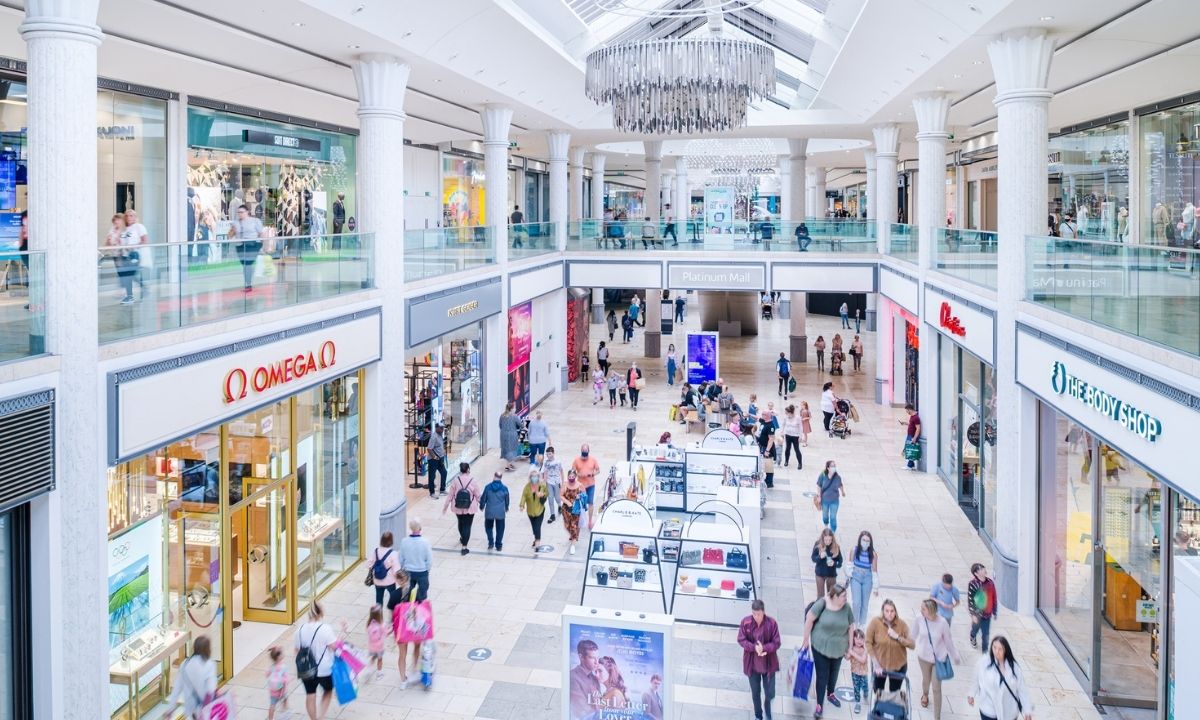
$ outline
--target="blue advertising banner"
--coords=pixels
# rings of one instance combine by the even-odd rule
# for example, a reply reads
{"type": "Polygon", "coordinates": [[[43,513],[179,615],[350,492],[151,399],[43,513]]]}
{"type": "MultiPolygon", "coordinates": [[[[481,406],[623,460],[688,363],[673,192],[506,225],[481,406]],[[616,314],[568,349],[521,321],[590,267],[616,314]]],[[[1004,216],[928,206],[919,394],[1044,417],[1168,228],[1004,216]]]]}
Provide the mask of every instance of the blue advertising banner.
{"type": "Polygon", "coordinates": [[[719,370],[719,339],[717,333],[689,333],[687,337],[687,350],[686,354],[687,372],[687,381],[694,386],[704,381],[713,381],[717,379],[719,370]]]}
{"type": "Polygon", "coordinates": [[[571,620],[568,625],[569,646],[573,652],[569,672],[569,701],[568,720],[662,720],[666,702],[665,633],[646,628],[637,629],[605,626],[571,620]]]}
{"type": "Polygon", "coordinates": [[[707,187],[704,192],[704,201],[706,232],[710,234],[732,234],[735,192],[732,187],[707,187]]]}
{"type": "Polygon", "coordinates": [[[0,212],[0,262],[4,261],[17,260],[19,256],[21,224],[21,213],[11,212],[0,212]]]}

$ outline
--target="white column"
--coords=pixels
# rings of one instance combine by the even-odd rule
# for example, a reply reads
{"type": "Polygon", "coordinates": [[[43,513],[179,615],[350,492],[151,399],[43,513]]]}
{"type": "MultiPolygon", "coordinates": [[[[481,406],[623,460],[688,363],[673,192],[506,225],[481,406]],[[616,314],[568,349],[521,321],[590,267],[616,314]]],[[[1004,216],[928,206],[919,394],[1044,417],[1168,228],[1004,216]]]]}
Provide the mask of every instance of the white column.
{"type": "MultiPolygon", "coordinates": [[[[405,499],[403,484],[387,473],[388,445],[396,429],[406,426],[404,388],[393,379],[403,377],[405,360],[404,255],[404,203],[396,200],[404,194],[404,100],[410,68],[394,56],[368,53],[355,60],[353,68],[359,99],[358,115],[360,124],[357,197],[359,229],[374,236],[376,271],[373,275],[381,296],[383,310],[382,355],[380,363],[367,368],[365,395],[366,430],[363,509],[366,538],[371,542],[380,535],[380,515],[392,513],[405,499]]],[[[404,532],[404,528],[388,527],[394,532],[404,532]]]]}
{"type": "Polygon", "coordinates": [[[44,269],[44,283],[30,283],[29,310],[45,312],[45,321],[31,324],[30,350],[58,355],[60,376],[56,398],[56,491],[39,505],[34,542],[53,544],[44,555],[49,567],[37,576],[47,583],[37,587],[33,610],[35,699],[38,717],[89,718],[108,705],[108,630],[106,613],[107,537],[104,513],[106,464],[101,439],[107,426],[101,411],[102,386],[98,369],[98,289],[95,234],[97,213],[96,60],[102,34],[96,23],[98,0],[29,0],[20,33],[28,45],[28,181],[30,250],[46,253],[30,260],[34,272],[44,269]]]}
{"type": "Polygon", "coordinates": [[[655,140],[653,141],[643,141],[645,157],[646,185],[644,194],[645,202],[645,216],[656,222],[661,216],[662,157],[662,141],[655,140]]]}
{"type": "Polygon", "coordinates": [[[586,148],[580,147],[570,147],[569,152],[569,182],[570,201],[569,220],[576,221],[583,219],[584,167],[586,148]]]}
{"type": "Polygon", "coordinates": [[[814,202],[815,206],[811,212],[817,217],[826,217],[828,206],[828,202],[826,198],[828,170],[823,167],[812,168],[814,181],[813,190],[814,202]]]}
{"type": "Polygon", "coordinates": [[[677,223],[676,229],[679,236],[690,240],[691,236],[688,230],[688,221],[690,217],[690,188],[688,180],[688,165],[686,157],[676,157],[675,164],[675,193],[673,207],[677,223]]]}
{"type": "Polygon", "coordinates": [[[866,199],[863,205],[866,211],[866,218],[869,220],[874,220],[876,216],[875,204],[877,197],[877,181],[876,154],[874,149],[866,149],[863,151],[866,175],[866,199]]]}
{"type": "Polygon", "coordinates": [[[779,190],[780,200],[778,220],[784,233],[787,233],[786,225],[793,222],[793,199],[791,195],[792,181],[789,155],[780,155],[777,159],[777,164],[779,179],[779,190]]]}
{"type": "Polygon", "coordinates": [[[815,184],[815,168],[808,167],[805,173],[805,194],[806,214],[810,217],[817,217],[817,207],[814,194],[815,184]]]}
{"type": "Polygon", "coordinates": [[[894,369],[894,327],[891,303],[886,296],[876,293],[870,293],[866,296],[868,301],[867,318],[875,321],[876,343],[876,386],[875,399],[877,404],[890,405],[894,394],[893,383],[903,381],[893,377],[894,369]]]}
{"type": "Polygon", "coordinates": [[[811,210],[811,206],[806,204],[807,152],[807,139],[801,138],[789,138],[788,142],[789,150],[788,162],[790,179],[790,213],[788,220],[795,223],[803,222],[811,210]]]}
{"type": "Polygon", "coordinates": [[[604,216],[604,183],[606,155],[599,152],[594,152],[591,157],[592,165],[592,180],[591,184],[592,202],[592,219],[601,220],[604,216]]]}
{"type": "Polygon", "coordinates": [[[889,247],[889,239],[890,225],[896,222],[898,208],[897,167],[899,128],[894,125],[885,125],[873,128],[875,142],[877,175],[876,179],[877,199],[872,202],[876,212],[875,216],[878,248],[880,253],[886,253],[889,247]]]}
{"type": "MultiPolygon", "coordinates": [[[[593,324],[605,322],[604,288],[592,288],[591,293],[591,321],[593,324]]],[[[594,363],[596,358],[589,356],[594,363]]],[[[598,345],[598,339],[596,344],[598,345]]]]}
{"type": "MultiPolygon", "coordinates": [[[[1046,87],[1055,42],[1041,30],[1027,29],[1005,34],[989,44],[988,51],[996,81],[999,146],[998,151],[998,240],[996,372],[997,409],[997,477],[1012,479],[997,486],[996,526],[991,532],[997,552],[1017,560],[1020,579],[1012,572],[1009,582],[1016,587],[1017,599],[1007,592],[1008,601],[1015,599],[1021,612],[1032,612],[1035,602],[1035,578],[1037,537],[1036,464],[1036,423],[1027,424],[1036,406],[1034,398],[1015,384],[1017,306],[1024,296],[1026,236],[1044,233],[1047,138],[1047,108],[1053,93],[1046,87]]],[[[1001,557],[993,565],[1001,573],[1001,557]]]]}
{"type": "Polygon", "coordinates": [[[496,259],[498,264],[506,264],[508,257],[508,219],[510,211],[508,193],[508,171],[509,131],[513,110],[508,106],[489,104],[482,109],[481,116],[484,133],[485,179],[485,208],[486,224],[493,229],[496,246],[496,259]]]}
{"type": "Polygon", "coordinates": [[[565,250],[566,244],[568,218],[568,159],[569,133],[562,131],[553,131],[548,133],[549,159],[549,221],[555,224],[555,232],[556,244],[559,250],[565,250]]]}
{"type": "Polygon", "coordinates": [[[877,328],[877,309],[878,293],[866,293],[865,325],[867,332],[874,332],[877,328]]]}
{"type": "Polygon", "coordinates": [[[789,359],[796,363],[807,363],[807,319],[806,292],[790,292],[786,294],[789,298],[789,359]]]}

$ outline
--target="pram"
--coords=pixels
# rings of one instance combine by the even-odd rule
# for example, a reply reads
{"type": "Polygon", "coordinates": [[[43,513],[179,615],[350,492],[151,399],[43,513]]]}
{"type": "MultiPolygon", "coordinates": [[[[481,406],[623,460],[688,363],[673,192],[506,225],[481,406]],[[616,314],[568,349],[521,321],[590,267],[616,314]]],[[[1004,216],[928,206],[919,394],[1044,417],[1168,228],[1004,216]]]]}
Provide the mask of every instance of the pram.
{"type": "Polygon", "coordinates": [[[884,684],[884,687],[875,693],[874,705],[868,717],[872,720],[911,720],[912,716],[911,705],[911,690],[909,681],[906,674],[891,672],[883,672],[888,679],[884,684]],[[888,688],[892,685],[892,680],[903,680],[899,692],[889,692],[888,688]]]}
{"type": "Polygon", "coordinates": [[[853,409],[851,404],[848,400],[840,399],[835,403],[835,411],[830,424],[830,435],[844,439],[852,434],[852,430],[849,426],[848,418],[853,409]]]}
{"type": "Polygon", "coordinates": [[[844,373],[842,366],[844,359],[844,354],[840,351],[832,351],[830,357],[830,374],[842,376],[844,373]]]}

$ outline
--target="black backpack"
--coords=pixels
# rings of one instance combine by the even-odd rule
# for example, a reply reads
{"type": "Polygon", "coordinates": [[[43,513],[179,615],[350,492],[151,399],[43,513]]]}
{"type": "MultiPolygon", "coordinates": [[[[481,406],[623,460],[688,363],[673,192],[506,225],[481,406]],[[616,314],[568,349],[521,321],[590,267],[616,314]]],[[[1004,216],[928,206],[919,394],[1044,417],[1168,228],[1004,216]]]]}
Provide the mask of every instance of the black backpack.
{"type": "Polygon", "coordinates": [[[319,665],[324,656],[325,652],[318,659],[314,654],[312,650],[312,644],[322,625],[318,625],[313,634],[308,645],[302,645],[297,652],[295,659],[298,679],[303,680],[315,678],[317,675],[319,665]]]}
{"type": "Polygon", "coordinates": [[[386,580],[388,573],[388,569],[386,565],[386,560],[394,550],[390,549],[380,558],[377,551],[374,562],[372,566],[372,574],[375,579],[380,580],[386,580]]]}
{"type": "Polygon", "coordinates": [[[464,486],[460,482],[460,489],[455,493],[454,500],[454,507],[457,509],[466,509],[471,507],[472,503],[472,497],[470,491],[464,486]]]}

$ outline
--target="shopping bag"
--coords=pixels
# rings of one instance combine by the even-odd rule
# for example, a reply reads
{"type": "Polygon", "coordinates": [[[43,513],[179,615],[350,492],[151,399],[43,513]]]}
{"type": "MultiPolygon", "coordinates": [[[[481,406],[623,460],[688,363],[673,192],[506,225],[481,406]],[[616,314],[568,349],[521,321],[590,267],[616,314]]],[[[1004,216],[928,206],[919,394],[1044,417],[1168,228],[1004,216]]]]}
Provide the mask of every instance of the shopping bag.
{"type": "Polygon", "coordinates": [[[797,649],[794,653],[790,675],[792,686],[792,696],[797,699],[808,700],[814,672],[814,664],[807,649],[797,649]]]}
{"type": "Polygon", "coordinates": [[[789,378],[787,385],[787,389],[789,393],[795,392],[797,384],[795,378],[789,378]]]}
{"type": "Polygon", "coordinates": [[[349,666],[352,676],[357,677],[360,672],[365,668],[366,664],[363,659],[359,656],[354,646],[344,643],[338,643],[337,650],[337,657],[342,658],[345,663],[349,666]]]}
{"type": "Polygon", "coordinates": [[[669,421],[673,422],[677,420],[678,409],[677,406],[670,406],[668,416],[669,421]]]}
{"type": "Polygon", "coordinates": [[[423,642],[433,638],[433,617],[431,604],[428,600],[418,601],[402,602],[393,618],[395,636],[398,642],[423,642]]]}
{"type": "Polygon", "coordinates": [[[914,461],[921,459],[921,449],[918,443],[914,442],[907,442],[904,447],[903,454],[904,459],[914,461]]]}
{"type": "Polygon", "coordinates": [[[237,715],[235,699],[231,692],[215,697],[197,711],[195,717],[199,720],[234,720],[237,715]]]}
{"type": "Polygon", "coordinates": [[[342,705],[346,705],[356,699],[357,693],[349,666],[341,656],[335,657],[332,669],[332,680],[337,701],[342,705]]]}

